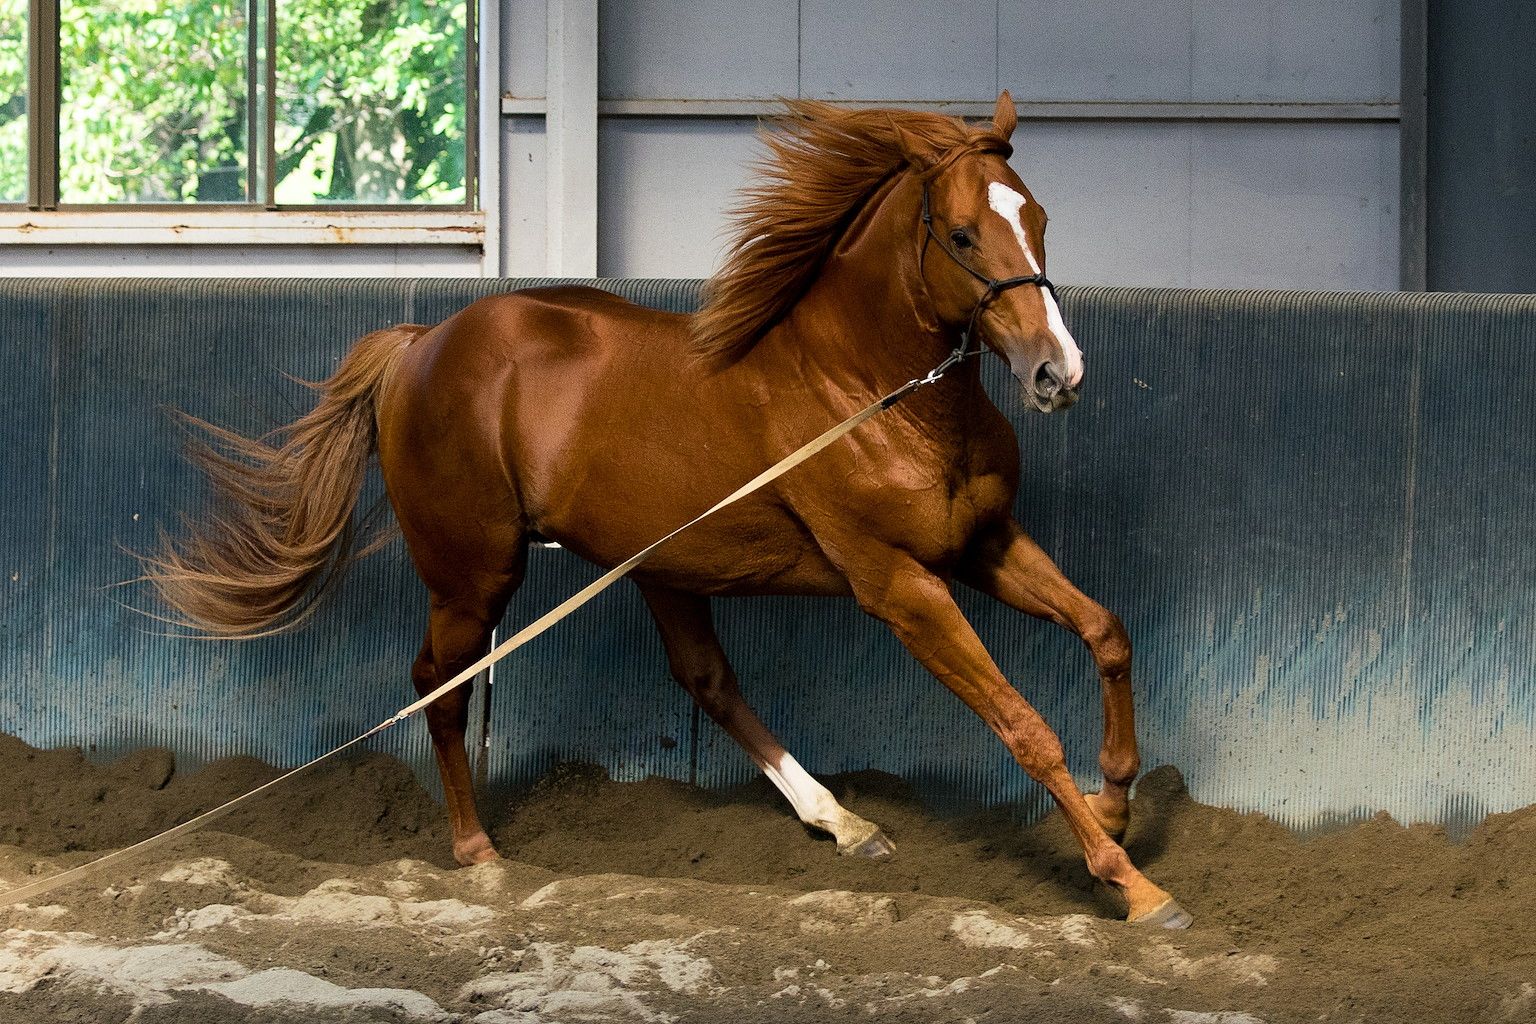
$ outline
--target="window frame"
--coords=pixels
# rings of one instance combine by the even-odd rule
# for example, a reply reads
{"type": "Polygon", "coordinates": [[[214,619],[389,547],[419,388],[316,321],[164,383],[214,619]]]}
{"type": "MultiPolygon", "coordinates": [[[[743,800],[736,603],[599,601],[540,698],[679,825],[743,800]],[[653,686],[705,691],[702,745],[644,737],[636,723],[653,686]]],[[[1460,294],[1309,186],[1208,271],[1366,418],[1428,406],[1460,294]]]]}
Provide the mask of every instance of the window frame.
{"type": "Polygon", "coordinates": [[[242,244],[294,244],[339,243],[480,245],[484,240],[482,173],[482,6],[498,0],[465,0],[465,163],[466,197],[463,203],[277,203],[272,169],[276,167],[276,61],[268,59],[263,70],[257,66],[258,33],[264,33],[266,53],[276,53],[277,0],[247,0],[247,123],[260,124],[260,137],[248,148],[246,202],[175,202],[59,203],[60,0],[29,0],[27,31],[27,194],[22,202],[0,202],[0,244],[100,242],[137,245],[163,243],[242,244]],[[112,223],[103,222],[103,213],[113,214],[112,223]]]}

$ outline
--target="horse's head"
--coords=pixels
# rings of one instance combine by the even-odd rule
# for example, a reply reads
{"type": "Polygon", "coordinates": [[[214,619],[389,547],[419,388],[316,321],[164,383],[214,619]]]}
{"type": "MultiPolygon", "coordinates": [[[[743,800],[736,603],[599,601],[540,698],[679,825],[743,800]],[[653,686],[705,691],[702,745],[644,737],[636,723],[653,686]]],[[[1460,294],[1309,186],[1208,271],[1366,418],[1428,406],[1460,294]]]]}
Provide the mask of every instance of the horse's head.
{"type": "Polygon", "coordinates": [[[905,154],[924,190],[923,221],[918,224],[919,270],[935,316],[949,329],[972,329],[972,345],[983,341],[1007,361],[1029,400],[1045,413],[1073,405],[1084,374],[1082,354],[1066,327],[1049,282],[1045,278],[1045,212],[1007,162],[1011,149],[1006,142],[1017,124],[1012,99],[1006,91],[998,99],[992,130],[946,151],[938,151],[922,139],[898,128],[905,154]]]}

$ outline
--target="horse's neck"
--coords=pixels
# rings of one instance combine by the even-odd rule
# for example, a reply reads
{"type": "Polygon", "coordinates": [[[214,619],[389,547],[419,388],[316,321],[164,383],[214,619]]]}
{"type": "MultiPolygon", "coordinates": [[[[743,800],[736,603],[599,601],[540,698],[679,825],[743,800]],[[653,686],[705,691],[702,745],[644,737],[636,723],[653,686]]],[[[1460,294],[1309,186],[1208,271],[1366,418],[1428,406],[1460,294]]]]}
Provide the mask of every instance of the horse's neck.
{"type": "MultiPolygon", "coordinates": [[[[769,346],[781,360],[792,361],[807,386],[833,387],[845,394],[875,399],[908,381],[925,375],[949,354],[957,340],[935,326],[919,275],[920,222],[915,188],[898,178],[877,192],[854,221],[802,299],[789,311],[769,346]]],[[[980,390],[977,359],[953,368],[941,384],[920,390],[897,407],[898,417],[917,423],[932,441],[961,444],[970,407],[980,390]]]]}

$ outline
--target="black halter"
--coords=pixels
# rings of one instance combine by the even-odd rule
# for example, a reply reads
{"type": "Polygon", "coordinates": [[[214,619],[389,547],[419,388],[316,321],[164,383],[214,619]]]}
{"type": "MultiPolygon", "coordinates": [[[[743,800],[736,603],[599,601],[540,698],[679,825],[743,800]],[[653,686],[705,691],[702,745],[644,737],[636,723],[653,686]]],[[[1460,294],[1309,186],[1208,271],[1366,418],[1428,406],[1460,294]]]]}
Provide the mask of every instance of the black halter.
{"type": "Polygon", "coordinates": [[[986,289],[973,308],[961,336],[961,343],[955,354],[962,359],[982,352],[981,346],[971,350],[971,339],[979,316],[986,306],[1002,292],[1021,285],[1034,285],[1050,291],[1053,301],[1056,297],[1056,289],[1043,272],[1001,279],[990,278],[968,264],[934,229],[930,206],[930,179],[923,182],[921,217],[926,232],[920,252],[919,271],[921,276],[927,244],[930,238],[962,269],[985,285],[986,289]]]}

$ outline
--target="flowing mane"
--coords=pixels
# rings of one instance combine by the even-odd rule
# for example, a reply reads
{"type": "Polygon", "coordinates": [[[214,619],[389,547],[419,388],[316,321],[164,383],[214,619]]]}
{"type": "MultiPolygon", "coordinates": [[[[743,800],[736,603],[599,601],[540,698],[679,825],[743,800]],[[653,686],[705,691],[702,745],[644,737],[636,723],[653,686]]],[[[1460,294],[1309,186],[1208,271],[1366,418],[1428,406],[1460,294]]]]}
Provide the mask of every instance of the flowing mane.
{"type": "Polygon", "coordinates": [[[940,152],[984,140],[1007,146],[990,124],[969,127],[961,118],[932,113],[885,109],[850,110],[811,100],[786,100],[784,112],[773,118],[763,138],[771,153],[753,167],[762,180],[743,191],[743,201],[731,214],[735,235],[722,268],[707,285],[703,305],[692,321],[694,351],[707,358],[731,362],[748,352],[805,292],[824,260],[875,187],[908,162],[902,137],[940,152]]]}

